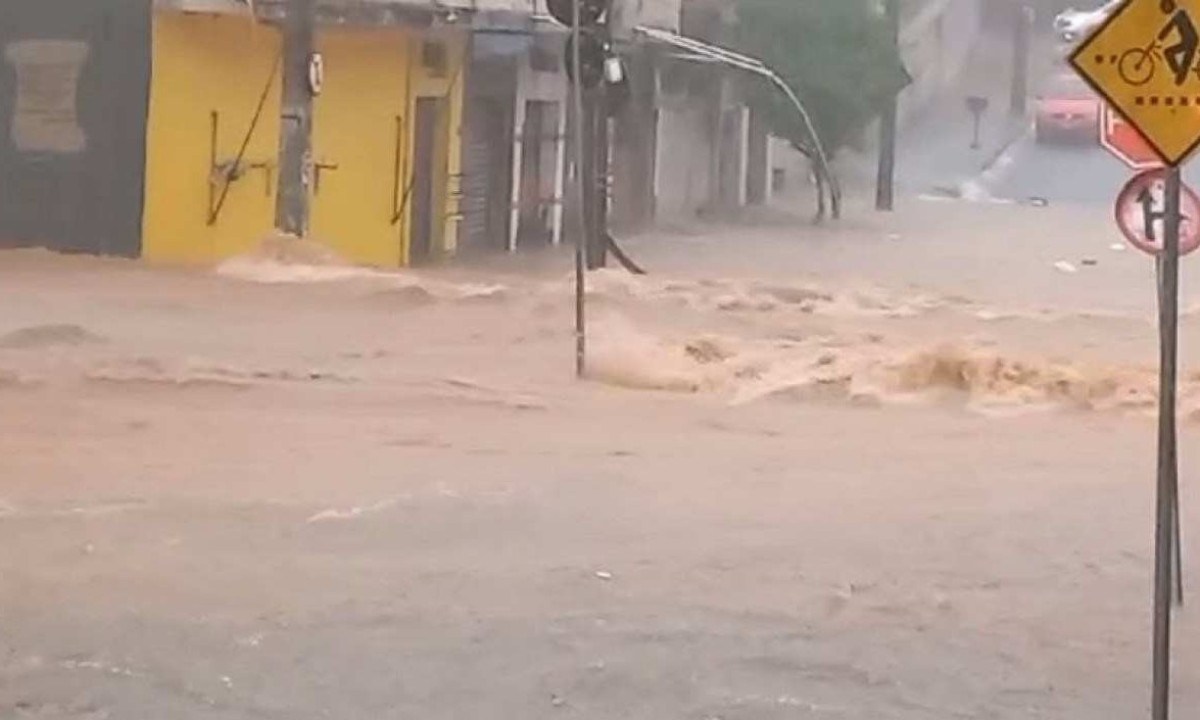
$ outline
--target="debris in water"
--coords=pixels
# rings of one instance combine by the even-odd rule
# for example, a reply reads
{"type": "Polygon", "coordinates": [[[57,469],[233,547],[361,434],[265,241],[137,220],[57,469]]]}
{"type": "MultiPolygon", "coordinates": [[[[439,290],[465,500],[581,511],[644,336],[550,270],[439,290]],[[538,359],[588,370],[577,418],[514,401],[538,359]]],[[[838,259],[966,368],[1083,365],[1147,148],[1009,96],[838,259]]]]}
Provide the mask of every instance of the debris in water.
{"type": "Polygon", "coordinates": [[[1109,247],[1110,250],[1116,252],[1124,252],[1126,249],[1126,245],[1122,243],[1112,243],[1109,247]]]}
{"type": "Polygon", "coordinates": [[[1067,274],[1074,274],[1078,272],[1078,268],[1073,264],[1064,260],[1061,260],[1054,263],[1054,268],[1060,272],[1067,274]]]}
{"type": "Polygon", "coordinates": [[[600,570],[596,571],[595,575],[598,579],[606,581],[610,581],[615,577],[611,572],[600,570]]]}
{"type": "Polygon", "coordinates": [[[1098,265],[1098,261],[1093,258],[1086,258],[1081,260],[1081,264],[1084,266],[1088,266],[1090,267],[1098,265]]]}

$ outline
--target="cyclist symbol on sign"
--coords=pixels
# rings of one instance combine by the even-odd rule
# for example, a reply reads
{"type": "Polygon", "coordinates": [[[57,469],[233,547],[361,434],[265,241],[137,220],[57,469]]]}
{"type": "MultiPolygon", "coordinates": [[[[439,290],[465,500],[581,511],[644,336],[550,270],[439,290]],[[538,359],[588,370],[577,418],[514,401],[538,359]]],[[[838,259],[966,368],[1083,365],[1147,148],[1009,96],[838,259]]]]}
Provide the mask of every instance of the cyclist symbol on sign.
{"type": "Polygon", "coordinates": [[[1164,62],[1173,74],[1176,86],[1182,86],[1187,80],[1189,74],[1195,74],[1200,81],[1200,64],[1196,61],[1200,50],[1200,34],[1189,12],[1179,6],[1176,0],[1160,0],[1159,9],[1169,18],[1148,46],[1128,49],[1119,57],[1118,68],[1119,74],[1131,86],[1142,86],[1154,77],[1158,61],[1164,62]],[[1166,47],[1165,43],[1174,36],[1174,44],[1166,47]]]}
{"type": "Polygon", "coordinates": [[[1163,50],[1168,65],[1174,73],[1176,85],[1181,86],[1186,81],[1188,73],[1193,69],[1200,44],[1200,37],[1189,13],[1185,10],[1177,7],[1175,0],[1161,0],[1160,9],[1166,14],[1170,14],[1170,18],[1160,31],[1157,38],[1159,42],[1163,42],[1174,32],[1178,38],[1177,43],[1163,50]]]}

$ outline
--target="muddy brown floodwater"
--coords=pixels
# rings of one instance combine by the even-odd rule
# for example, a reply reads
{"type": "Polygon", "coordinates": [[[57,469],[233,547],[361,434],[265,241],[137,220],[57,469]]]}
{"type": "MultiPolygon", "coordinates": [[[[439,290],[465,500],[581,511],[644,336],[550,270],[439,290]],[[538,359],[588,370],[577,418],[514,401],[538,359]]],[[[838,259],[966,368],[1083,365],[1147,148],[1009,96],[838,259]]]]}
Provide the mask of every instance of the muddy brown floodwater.
{"type": "MultiPolygon", "coordinates": [[[[723,718],[1052,718],[1140,717],[1148,706],[1155,372],[1152,269],[1146,259],[1118,249],[1106,215],[1071,209],[914,203],[891,219],[857,213],[836,229],[774,223],[638,239],[628,249],[653,272],[642,279],[607,270],[590,278],[589,380],[573,379],[570,258],[557,252],[421,273],[380,273],[342,266],[316,253],[303,264],[262,253],[203,273],[21,251],[0,256],[0,718],[723,718]]],[[[1194,450],[1200,431],[1200,304],[1185,289],[1181,447],[1187,578],[1200,577],[1195,547],[1194,450]]],[[[1200,631],[1194,602],[1177,613],[1175,693],[1181,717],[1200,705],[1200,631]]]]}

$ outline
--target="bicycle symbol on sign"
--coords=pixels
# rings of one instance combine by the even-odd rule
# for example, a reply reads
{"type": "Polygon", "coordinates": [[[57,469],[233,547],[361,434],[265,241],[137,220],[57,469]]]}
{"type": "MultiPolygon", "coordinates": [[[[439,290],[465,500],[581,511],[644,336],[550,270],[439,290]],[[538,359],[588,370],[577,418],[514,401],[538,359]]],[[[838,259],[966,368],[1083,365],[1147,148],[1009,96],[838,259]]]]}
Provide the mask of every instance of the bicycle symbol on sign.
{"type": "Polygon", "coordinates": [[[1175,86],[1183,86],[1191,73],[1200,82],[1200,35],[1190,15],[1186,10],[1179,8],[1175,0],[1160,0],[1160,10],[1169,18],[1154,39],[1147,46],[1131,48],[1122,53],[1118,60],[1118,72],[1122,79],[1131,86],[1143,86],[1155,77],[1161,62],[1174,75],[1175,86]],[[1176,39],[1173,45],[1166,45],[1166,40],[1173,35],[1176,39]]]}

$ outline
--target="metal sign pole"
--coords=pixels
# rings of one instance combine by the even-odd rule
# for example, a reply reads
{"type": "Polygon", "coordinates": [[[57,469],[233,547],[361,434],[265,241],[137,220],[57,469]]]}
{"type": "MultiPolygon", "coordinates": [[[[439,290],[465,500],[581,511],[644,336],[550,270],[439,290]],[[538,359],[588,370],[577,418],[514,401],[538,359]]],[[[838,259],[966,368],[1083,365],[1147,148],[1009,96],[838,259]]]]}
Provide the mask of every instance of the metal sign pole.
{"type": "MultiPolygon", "coordinates": [[[[1160,257],[1160,369],[1154,593],[1152,720],[1167,720],[1170,711],[1171,603],[1182,596],[1176,409],[1177,392],[1179,273],[1181,250],[1195,250],[1196,231],[1189,223],[1187,237],[1181,239],[1183,192],[1179,166],[1200,144],[1200,122],[1191,114],[1177,110],[1200,93],[1200,76],[1192,72],[1197,52],[1196,18],[1200,15],[1200,0],[1128,0],[1114,5],[1111,14],[1070,53],[1069,63],[1140,135],[1166,166],[1163,215],[1145,213],[1142,231],[1125,233],[1133,244],[1160,257]],[[1152,230],[1154,221],[1163,219],[1163,243],[1156,242],[1152,230]]],[[[1189,209],[1200,204],[1200,199],[1189,189],[1186,196],[1189,209]]],[[[1129,224],[1119,207],[1118,225],[1129,224]]],[[[1105,136],[1110,135],[1110,123],[1105,123],[1105,136]]],[[[1129,203],[1134,198],[1119,198],[1119,202],[1129,203]]]]}
{"type": "Polygon", "coordinates": [[[1176,393],[1178,342],[1178,306],[1181,181],[1179,168],[1173,166],[1167,173],[1165,196],[1164,238],[1161,267],[1160,350],[1160,388],[1155,553],[1152,720],[1168,720],[1170,708],[1171,612],[1174,546],[1172,535],[1178,524],[1175,506],[1175,488],[1177,473],[1176,393]]]}
{"type": "Polygon", "coordinates": [[[1182,565],[1182,539],[1179,490],[1178,475],[1178,461],[1177,454],[1172,454],[1171,468],[1173,468],[1172,479],[1173,518],[1173,575],[1175,583],[1175,602],[1181,608],[1184,604],[1184,587],[1182,565]]]}
{"type": "MultiPolygon", "coordinates": [[[[1176,605],[1182,607],[1184,603],[1184,588],[1182,564],[1182,539],[1178,474],[1178,464],[1177,453],[1173,453],[1168,465],[1172,470],[1172,576],[1174,584],[1174,600],[1176,605]]],[[[1161,323],[1165,304],[1163,254],[1158,254],[1155,262],[1157,297],[1161,323]]]]}

